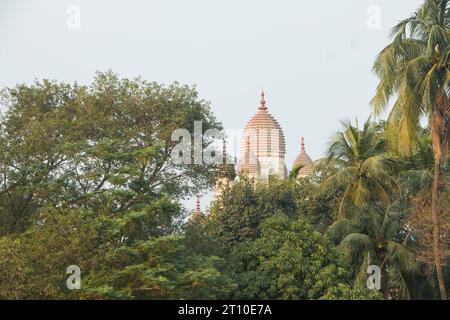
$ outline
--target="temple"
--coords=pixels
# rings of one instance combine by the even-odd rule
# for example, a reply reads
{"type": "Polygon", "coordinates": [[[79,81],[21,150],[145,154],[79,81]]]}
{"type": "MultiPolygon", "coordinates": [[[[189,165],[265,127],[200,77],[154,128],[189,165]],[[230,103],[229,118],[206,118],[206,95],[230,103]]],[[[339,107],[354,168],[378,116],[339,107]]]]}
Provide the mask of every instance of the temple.
{"type": "Polygon", "coordinates": [[[282,129],[277,121],[268,111],[266,104],[264,90],[261,94],[260,105],[257,112],[250,120],[245,127],[243,133],[241,151],[241,159],[238,165],[238,171],[258,180],[263,181],[267,181],[273,176],[280,178],[286,177],[287,173],[285,162],[285,137],[282,129]]]}
{"type": "Polygon", "coordinates": [[[301,141],[301,149],[300,153],[296,158],[293,165],[293,170],[299,168],[298,175],[299,178],[311,176],[314,172],[314,167],[313,162],[307,153],[306,154],[305,147],[304,139],[302,136],[301,141]]]}
{"type": "MultiPolygon", "coordinates": [[[[241,144],[241,157],[237,165],[237,171],[238,175],[245,175],[259,182],[267,183],[272,178],[284,179],[287,175],[287,168],[285,162],[286,146],[284,133],[278,121],[269,113],[265,98],[265,94],[262,90],[259,106],[255,115],[249,120],[244,129],[241,144]]],[[[214,199],[216,200],[220,198],[224,189],[231,186],[236,176],[233,165],[226,161],[224,164],[217,166],[216,186],[214,190],[214,199]]],[[[292,169],[297,174],[297,178],[305,178],[313,175],[314,171],[314,163],[306,152],[304,139],[302,136],[300,146],[300,151],[293,164],[292,169]]],[[[225,140],[223,143],[223,156],[228,157],[225,140]]]]}

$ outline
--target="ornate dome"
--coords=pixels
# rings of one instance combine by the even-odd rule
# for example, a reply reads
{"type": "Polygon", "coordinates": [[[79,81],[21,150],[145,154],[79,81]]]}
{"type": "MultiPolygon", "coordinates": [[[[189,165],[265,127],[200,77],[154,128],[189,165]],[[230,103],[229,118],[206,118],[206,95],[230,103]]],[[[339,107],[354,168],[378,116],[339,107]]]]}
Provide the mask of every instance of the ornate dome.
{"type": "Polygon", "coordinates": [[[250,120],[244,128],[241,150],[242,158],[239,167],[239,171],[244,172],[251,176],[259,178],[266,178],[271,175],[276,175],[282,177],[286,176],[286,169],[284,164],[285,150],[285,138],[281,127],[277,121],[267,110],[264,92],[261,92],[261,99],[258,111],[250,120]]]}
{"type": "Polygon", "coordinates": [[[314,167],[313,162],[307,153],[306,154],[305,147],[304,139],[302,136],[301,141],[301,151],[299,155],[296,158],[294,162],[293,168],[294,168],[298,165],[300,165],[303,167],[299,170],[298,177],[304,177],[311,176],[314,172],[314,167]]]}

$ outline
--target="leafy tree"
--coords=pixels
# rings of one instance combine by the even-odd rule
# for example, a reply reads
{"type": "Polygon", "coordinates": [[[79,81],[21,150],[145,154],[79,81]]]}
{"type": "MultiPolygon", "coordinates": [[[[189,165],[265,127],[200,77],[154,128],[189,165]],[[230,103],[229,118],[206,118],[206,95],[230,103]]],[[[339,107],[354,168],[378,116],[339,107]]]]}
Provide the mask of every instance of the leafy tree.
{"type": "Polygon", "coordinates": [[[105,239],[108,235],[100,235],[96,226],[95,217],[91,212],[71,209],[64,211],[52,208],[44,208],[39,213],[38,218],[28,230],[23,233],[0,238],[0,254],[2,258],[0,262],[0,298],[5,299],[48,299],[77,298],[77,291],[69,291],[66,286],[66,280],[69,276],[65,270],[71,265],[76,265],[80,267],[83,276],[89,273],[91,269],[99,268],[103,261],[104,253],[109,250],[111,243],[105,239]]]}
{"type": "Polygon", "coordinates": [[[131,240],[137,238],[127,236],[143,217],[133,212],[119,218],[99,217],[92,213],[74,210],[64,211],[53,209],[47,209],[40,212],[38,221],[23,234],[0,238],[0,252],[4,258],[0,263],[0,297],[8,299],[137,299],[215,299],[227,296],[234,287],[233,281],[222,272],[224,260],[218,257],[193,254],[184,249],[184,240],[181,236],[171,235],[154,237],[150,240],[131,240]],[[68,290],[66,286],[66,268],[71,265],[78,265],[81,270],[81,290],[68,290]]]}
{"type": "MultiPolygon", "coordinates": [[[[168,87],[138,79],[122,79],[110,72],[98,74],[91,86],[82,86],[47,81],[37,82],[33,86],[22,85],[2,91],[2,103],[7,109],[0,123],[0,233],[0,251],[5,258],[0,263],[0,296],[8,299],[65,298],[217,298],[223,296],[234,285],[219,271],[222,259],[212,256],[193,255],[184,248],[184,240],[177,235],[184,212],[176,199],[191,195],[213,184],[214,168],[206,164],[177,164],[172,161],[172,151],[180,141],[172,141],[173,129],[184,128],[193,133],[194,120],[202,121],[203,130],[221,127],[211,113],[208,103],[199,99],[196,89],[174,83],[168,87]],[[66,268],[71,264],[79,265],[82,271],[83,290],[70,292],[65,286],[66,268]]],[[[211,139],[203,139],[202,144],[205,148],[212,143],[211,139]]]]}
{"type": "Polygon", "coordinates": [[[330,194],[317,196],[317,183],[310,179],[288,180],[272,180],[269,184],[257,183],[244,177],[224,190],[221,199],[213,204],[210,215],[206,217],[205,223],[208,227],[207,241],[216,244],[216,248],[222,247],[221,252],[230,252],[238,243],[256,239],[260,233],[258,226],[265,219],[280,211],[291,217],[303,216],[319,230],[323,230],[331,224],[334,218],[332,207],[334,199],[330,194]]]}
{"type": "MultiPolygon", "coordinates": [[[[199,99],[195,89],[175,83],[167,87],[138,78],[133,80],[121,79],[111,72],[98,74],[91,86],[72,85],[47,81],[37,82],[33,86],[22,85],[4,90],[2,94],[2,103],[7,109],[1,120],[0,131],[0,211],[1,231],[5,234],[24,231],[30,223],[32,215],[42,207],[75,208],[90,209],[100,214],[118,214],[129,209],[140,210],[142,206],[163,194],[172,197],[181,197],[194,194],[199,190],[210,186],[213,182],[214,171],[211,165],[201,164],[176,164],[172,161],[172,152],[179,141],[172,141],[172,131],[178,128],[184,128],[193,133],[194,120],[202,121],[202,131],[221,127],[211,113],[208,103],[199,99]]],[[[203,147],[209,146],[212,141],[204,138],[203,147]]]]}
{"type": "Polygon", "coordinates": [[[218,229],[215,221],[209,217],[202,214],[200,216],[195,212],[185,224],[183,229],[185,238],[185,245],[188,251],[197,254],[209,255],[226,256],[225,252],[225,248],[221,242],[221,239],[217,235],[217,231],[218,229]]]}
{"type": "Polygon", "coordinates": [[[339,257],[332,247],[327,238],[318,232],[302,218],[293,219],[283,213],[278,213],[267,219],[260,226],[261,236],[253,241],[240,244],[233,256],[232,264],[235,265],[236,282],[240,285],[234,295],[240,299],[316,299],[324,297],[337,299],[344,290],[347,294],[353,291],[348,281],[346,268],[339,264],[339,257]]]}
{"type": "Polygon", "coordinates": [[[434,158],[434,165],[431,210],[433,229],[435,267],[439,283],[441,298],[445,300],[447,296],[444,277],[442,270],[443,260],[441,254],[441,236],[441,208],[439,204],[440,190],[441,167],[448,150],[450,131],[449,121],[450,117],[449,104],[449,56],[450,51],[448,31],[450,27],[450,6],[448,0],[426,0],[424,4],[410,17],[397,24],[392,30],[392,41],[379,55],[374,64],[374,70],[380,79],[379,85],[372,103],[375,113],[380,114],[386,107],[391,97],[397,97],[388,119],[388,137],[399,153],[409,155],[416,137],[422,116],[427,116],[431,134],[434,158]]]}
{"type": "Polygon", "coordinates": [[[164,236],[151,240],[135,242],[131,245],[118,248],[114,253],[106,267],[90,273],[86,281],[87,289],[81,293],[83,298],[103,299],[107,298],[132,299],[218,299],[227,297],[235,285],[230,278],[222,273],[224,259],[214,256],[194,255],[185,250],[182,236],[164,236]]]}
{"type": "Polygon", "coordinates": [[[353,287],[343,283],[340,283],[335,286],[329,289],[325,295],[320,298],[322,300],[382,300],[382,295],[379,291],[371,289],[367,289],[366,287],[362,286],[353,286],[353,287]]]}

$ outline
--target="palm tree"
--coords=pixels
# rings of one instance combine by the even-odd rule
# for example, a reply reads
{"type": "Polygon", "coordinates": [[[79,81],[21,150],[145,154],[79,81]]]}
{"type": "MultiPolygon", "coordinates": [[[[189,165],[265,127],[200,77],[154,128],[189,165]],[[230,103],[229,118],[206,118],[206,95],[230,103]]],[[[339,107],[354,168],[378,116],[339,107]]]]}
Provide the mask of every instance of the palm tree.
{"type": "MultiPolygon", "coordinates": [[[[417,137],[417,141],[412,154],[404,164],[404,166],[399,174],[399,182],[406,201],[405,207],[409,212],[405,222],[411,233],[411,237],[415,243],[414,249],[417,260],[423,262],[427,266],[435,266],[435,262],[433,248],[433,225],[430,205],[432,197],[434,158],[431,137],[427,130],[421,130],[417,137]]],[[[443,222],[440,226],[443,235],[441,239],[441,251],[442,259],[446,260],[450,253],[450,239],[448,236],[450,229],[450,201],[450,160],[448,157],[441,165],[440,192],[439,203],[441,208],[440,213],[443,222]]],[[[431,269],[427,267],[423,270],[430,271],[435,271],[436,268],[431,269]]],[[[446,274],[444,268],[443,273],[446,274]]]]}
{"type": "Polygon", "coordinates": [[[433,185],[433,178],[434,156],[431,142],[431,138],[427,130],[421,130],[420,134],[417,135],[414,151],[409,156],[403,163],[403,165],[399,173],[399,182],[404,193],[414,198],[425,193],[430,193],[433,185]]]}
{"type": "Polygon", "coordinates": [[[318,162],[319,171],[326,167],[331,173],[321,182],[320,186],[321,192],[327,192],[331,190],[343,190],[339,205],[338,218],[342,220],[345,216],[345,208],[347,204],[352,203],[356,206],[359,207],[370,202],[375,203],[389,204],[394,200],[395,196],[400,190],[396,182],[389,173],[394,163],[393,161],[386,157],[387,142],[383,139],[379,139],[374,126],[370,120],[366,121],[362,130],[348,122],[343,122],[344,130],[337,133],[336,137],[333,139],[329,148],[327,158],[318,162]]]}
{"type": "Polygon", "coordinates": [[[407,286],[406,276],[414,272],[416,268],[416,264],[411,253],[406,245],[406,241],[400,243],[400,238],[399,219],[397,219],[387,212],[382,215],[369,207],[365,207],[364,212],[360,212],[352,220],[344,219],[338,221],[329,227],[328,234],[332,240],[339,244],[339,248],[348,253],[348,257],[359,265],[359,270],[357,274],[357,282],[361,283],[365,283],[367,276],[366,272],[369,265],[376,264],[381,270],[381,289],[385,299],[389,299],[391,295],[390,290],[393,281],[400,290],[400,298],[410,298],[410,293],[407,286]]]}
{"type": "Polygon", "coordinates": [[[450,91],[449,81],[450,45],[450,0],[426,0],[424,4],[410,17],[397,24],[392,31],[392,42],[381,51],[374,64],[374,70],[380,80],[376,93],[372,101],[373,110],[377,116],[385,109],[391,97],[396,96],[397,98],[388,118],[388,138],[401,154],[409,155],[416,137],[422,115],[427,117],[432,140],[434,159],[431,211],[433,226],[433,248],[436,272],[439,283],[441,298],[445,300],[447,296],[442,269],[440,213],[439,199],[440,175],[441,165],[448,150],[450,127],[449,121],[450,113],[449,95],[450,91]]]}

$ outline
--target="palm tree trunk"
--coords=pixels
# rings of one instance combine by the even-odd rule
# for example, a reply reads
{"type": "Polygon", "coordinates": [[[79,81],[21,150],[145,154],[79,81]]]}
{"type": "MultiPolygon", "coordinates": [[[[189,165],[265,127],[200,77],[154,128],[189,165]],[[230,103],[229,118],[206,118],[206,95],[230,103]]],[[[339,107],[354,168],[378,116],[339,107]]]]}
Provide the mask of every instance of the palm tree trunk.
{"type": "Polygon", "coordinates": [[[383,294],[384,300],[389,300],[390,298],[390,284],[389,273],[384,266],[382,269],[381,286],[381,287],[383,294]]]}
{"type": "Polygon", "coordinates": [[[432,190],[432,200],[431,205],[433,228],[433,247],[435,264],[437,277],[439,286],[440,294],[442,300],[447,300],[447,295],[446,291],[445,282],[442,270],[441,243],[440,234],[441,234],[440,221],[439,191],[440,177],[440,159],[435,158],[434,171],[433,185],[432,190]]]}
{"type": "Polygon", "coordinates": [[[344,210],[345,202],[349,193],[350,189],[350,187],[349,185],[345,191],[339,206],[338,216],[338,220],[341,220],[345,218],[345,214],[344,210]]]}
{"type": "Polygon", "coordinates": [[[378,266],[380,267],[381,271],[381,291],[383,294],[384,300],[389,300],[390,298],[390,282],[388,269],[386,265],[386,251],[384,249],[377,251],[377,258],[378,266]]]}

